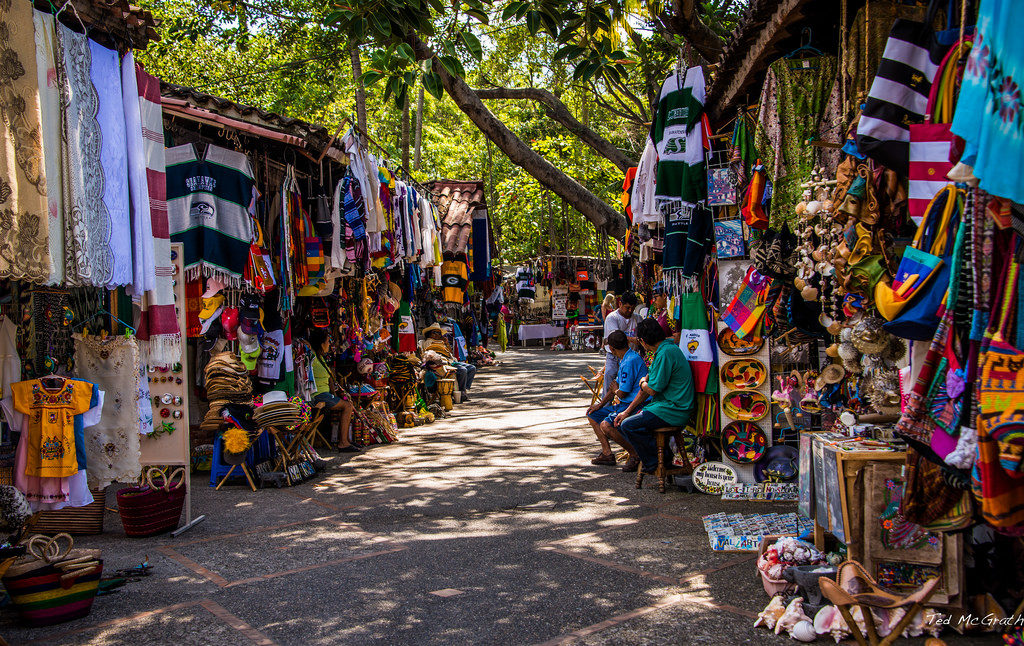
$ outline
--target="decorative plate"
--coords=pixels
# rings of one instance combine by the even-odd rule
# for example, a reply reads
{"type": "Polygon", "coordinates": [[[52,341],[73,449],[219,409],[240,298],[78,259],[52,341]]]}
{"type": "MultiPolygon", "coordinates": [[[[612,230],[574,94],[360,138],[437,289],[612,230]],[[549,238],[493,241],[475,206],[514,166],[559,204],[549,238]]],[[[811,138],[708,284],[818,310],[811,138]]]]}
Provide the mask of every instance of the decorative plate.
{"type": "Polygon", "coordinates": [[[746,358],[730,360],[723,365],[720,371],[721,381],[728,389],[749,389],[759,387],[766,379],[767,371],[763,363],[757,359],[746,358]]]}
{"type": "Polygon", "coordinates": [[[720,495],[727,484],[734,484],[739,480],[736,471],[730,466],[722,462],[711,461],[702,463],[695,468],[693,475],[693,482],[697,489],[706,494],[720,495]]]}
{"type": "Polygon", "coordinates": [[[725,328],[719,334],[717,338],[718,344],[723,353],[732,356],[747,356],[755,354],[760,351],[764,343],[763,337],[756,337],[745,339],[741,339],[729,328],[725,328]]]}
{"type": "Polygon", "coordinates": [[[725,395],[722,404],[724,413],[732,419],[742,421],[756,421],[762,419],[768,414],[770,407],[766,398],[762,393],[752,390],[740,389],[732,391],[725,395]]]}
{"type": "Polygon", "coordinates": [[[767,449],[767,437],[763,430],[751,422],[742,421],[730,423],[722,431],[722,447],[724,455],[737,463],[754,463],[761,459],[767,449]]]}

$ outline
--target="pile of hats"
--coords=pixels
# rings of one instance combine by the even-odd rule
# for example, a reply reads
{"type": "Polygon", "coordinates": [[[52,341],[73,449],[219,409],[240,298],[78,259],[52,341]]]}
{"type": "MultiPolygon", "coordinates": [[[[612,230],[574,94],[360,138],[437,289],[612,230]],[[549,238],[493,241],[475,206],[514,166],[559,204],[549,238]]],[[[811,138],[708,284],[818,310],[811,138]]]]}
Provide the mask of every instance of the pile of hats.
{"type": "Polygon", "coordinates": [[[302,412],[300,407],[295,401],[289,400],[286,394],[282,391],[270,391],[263,396],[261,405],[256,407],[252,416],[253,421],[261,427],[274,426],[272,427],[290,428],[302,422],[302,412]]]}
{"type": "Polygon", "coordinates": [[[207,396],[210,401],[210,407],[200,427],[204,430],[216,430],[222,422],[221,411],[228,403],[246,403],[251,401],[253,389],[247,370],[238,356],[228,351],[215,354],[206,366],[205,373],[207,396]]]}
{"type": "Polygon", "coordinates": [[[240,359],[248,371],[256,370],[258,360],[262,353],[260,338],[263,333],[259,297],[253,294],[243,294],[240,298],[238,307],[239,325],[236,333],[239,344],[240,359]]]}

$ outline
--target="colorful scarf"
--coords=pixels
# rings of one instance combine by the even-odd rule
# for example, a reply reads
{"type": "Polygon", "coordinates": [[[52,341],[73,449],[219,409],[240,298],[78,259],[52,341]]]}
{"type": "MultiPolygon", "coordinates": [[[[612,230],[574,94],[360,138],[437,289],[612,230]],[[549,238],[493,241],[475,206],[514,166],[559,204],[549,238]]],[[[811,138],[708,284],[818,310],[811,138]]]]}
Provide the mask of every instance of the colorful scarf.
{"type": "Polygon", "coordinates": [[[0,46],[4,53],[4,72],[0,77],[0,109],[6,126],[0,134],[0,166],[4,171],[0,179],[0,277],[43,283],[48,281],[51,267],[48,246],[48,211],[41,131],[40,105],[35,43],[31,30],[33,23],[31,3],[8,1],[0,5],[0,46]]]}
{"type": "Polygon", "coordinates": [[[145,159],[146,174],[155,274],[154,288],[146,293],[142,306],[142,314],[138,334],[147,363],[153,366],[166,366],[181,360],[181,334],[175,309],[173,278],[168,220],[161,96],[159,79],[145,72],[140,65],[135,65],[145,159]]]}

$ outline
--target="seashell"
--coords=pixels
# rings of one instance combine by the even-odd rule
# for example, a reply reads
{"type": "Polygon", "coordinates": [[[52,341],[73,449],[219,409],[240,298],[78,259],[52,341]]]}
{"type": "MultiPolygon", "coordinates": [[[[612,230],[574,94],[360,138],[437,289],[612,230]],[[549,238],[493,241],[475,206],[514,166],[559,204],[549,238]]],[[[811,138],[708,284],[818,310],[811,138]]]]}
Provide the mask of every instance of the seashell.
{"type": "Polygon", "coordinates": [[[806,301],[813,301],[817,300],[820,291],[816,288],[808,285],[801,290],[801,297],[806,301]]]}
{"type": "Polygon", "coordinates": [[[840,615],[838,608],[833,605],[826,605],[819,610],[816,614],[813,621],[813,625],[817,634],[822,635],[826,634],[830,631],[834,615],[840,615]]]}
{"type": "Polygon", "coordinates": [[[826,355],[832,358],[838,358],[839,356],[838,350],[840,346],[836,343],[832,343],[826,350],[826,355]]]}
{"type": "Polygon", "coordinates": [[[807,210],[807,203],[801,200],[795,207],[795,211],[797,215],[803,215],[807,210]]]}
{"type": "Polygon", "coordinates": [[[791,637],[802,642],[812,642],[816,640],[817,634],[813,625],[809,620],[802,620],[792,627],[792,628],[789,632],[791,637]]]}
{"type": "Polygon", "coordinates": [[[837,335],[841,332],[842,328],[842,324],[838,322],[833,322],[831,325],[827,326],[827,331],[833,336],[837,335]]]}
{"type": "Polygon", "coordinates": [[[824,236],[827,230],[822,224],[816,224],[813,229],[815,234],[820,237],[824,236]]]}
{"type": "Polygon", "coordinates": [[[763,625],[769,629],[773,629],[779,618],[785,613],[785,607],[780,596],[774,596],[766,607],[758,614],[758,618],[754,624],[754,628],[763,625]]]}
{"type": "Polygon", "coordinates": [[[817,264],[821,264],[825,258],[825,252],[823,247],[819,247],[811,253],[811,257],[815,262],[817,264]]]}
{"type": "Polygon", "coordinates": [[[794,279],[794,285],[797,290],[802,290],[806,286],[806,282],[803,278],[798,276],[798,277],[794,279]]]}
{"type": "Polygon", "coordinates": [[[796,624],[802,621],[810,621],[803,610],[803,597],[796,596],[786,607],[784,612],[779,618],[775,626],[774,631],[777,636],[783,630],[791,631],[796,624]]]}
{"type": "Polygon", "coordinates": [[[836,274],[836,269],[834,265],[826,261],[827,262],[822,263],[823,267],[818,270],[823,276],[830,277],[836,274]]]}
{"type": "Polygon", "coordinates": [[[828,327],[835,322],[829,315],[822,311],[818,318],[819,323],[824,327],[828,327]]]}
{"type": "Polygon", "coordinates": [[[834,210],[834,203],[831,199],[827,199],[822,202],[822,208],[824,211],[831,212],[834,210]]]}
{"type": "Polygon", "coordinates": [[[817,200],[813,200],[807,204],[807,208],[806,209],[808,214],[813,215],[817,214],[822,208],[822,202],[817,200]]]}
{"type": "Polygon", "coordinates": [[[846,327],[842,332],[839,339],[843,342],[852,342],[852,328],[846,327]]]}

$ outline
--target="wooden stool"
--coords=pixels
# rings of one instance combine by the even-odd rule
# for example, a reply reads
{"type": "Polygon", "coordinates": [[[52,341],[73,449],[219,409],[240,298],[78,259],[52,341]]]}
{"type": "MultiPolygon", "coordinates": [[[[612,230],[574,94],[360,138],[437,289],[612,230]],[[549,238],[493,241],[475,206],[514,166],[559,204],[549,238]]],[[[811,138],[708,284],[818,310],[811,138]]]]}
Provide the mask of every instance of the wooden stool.
{"type": "MultiPolygon", "coordinates": [[[[678,448],[683,446],[681,437],[682,427],[663,427],[653,431],[656,441],[658,457],[658,465],[654,474],[659,480],[659,493],[665,493],[669,475],[683,475],[691,473],[693,469],[687,464],[679,468],[673,464],[665,465],[665,453],[668,447],[668,438],[675,436],[678,448]]],[[[636,486],[637,489],[642,489],[644,476],[643,465],[638,466],[636,486]]]]}

